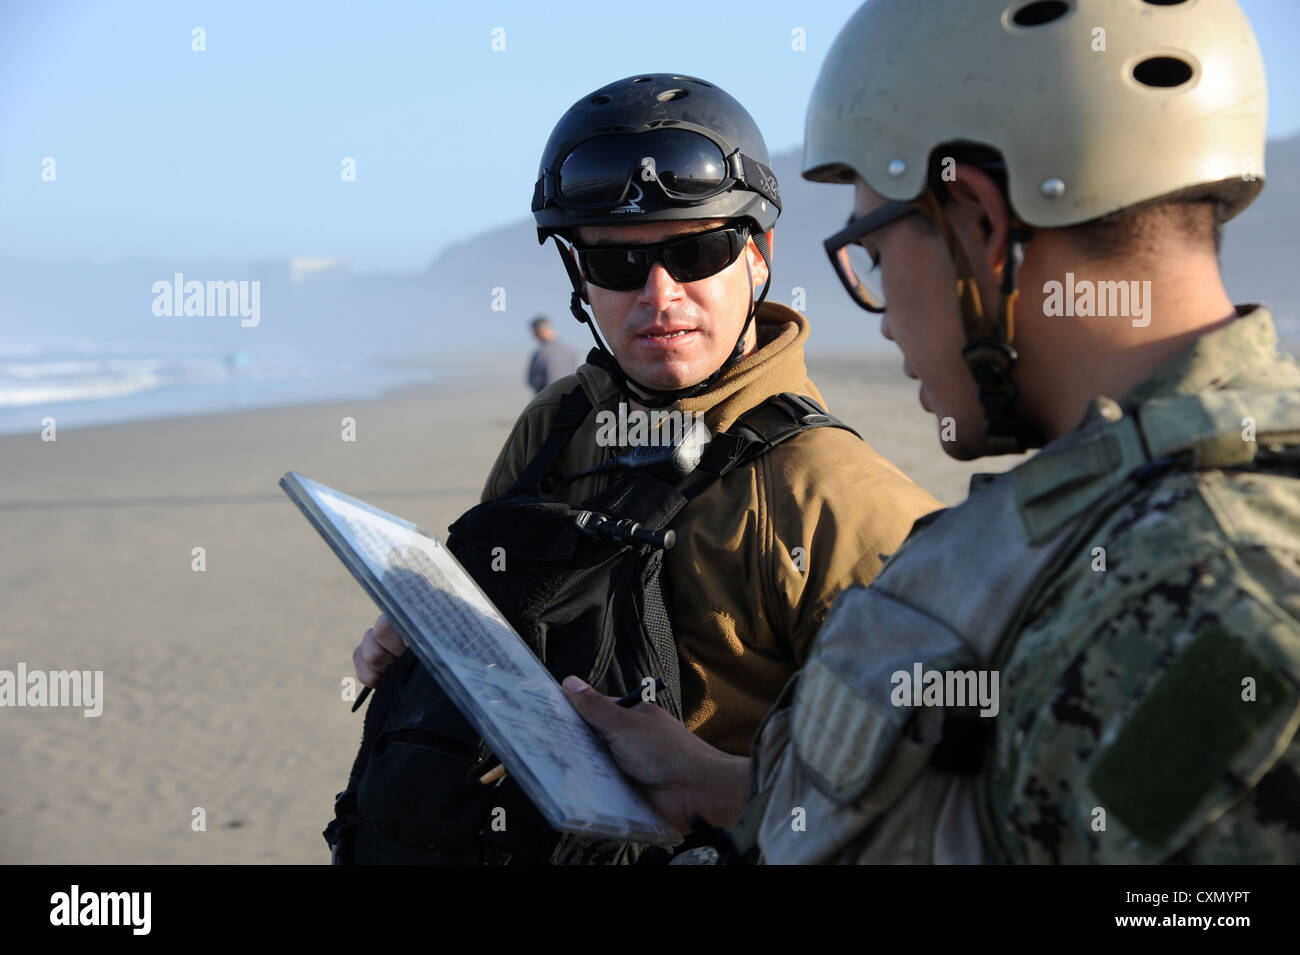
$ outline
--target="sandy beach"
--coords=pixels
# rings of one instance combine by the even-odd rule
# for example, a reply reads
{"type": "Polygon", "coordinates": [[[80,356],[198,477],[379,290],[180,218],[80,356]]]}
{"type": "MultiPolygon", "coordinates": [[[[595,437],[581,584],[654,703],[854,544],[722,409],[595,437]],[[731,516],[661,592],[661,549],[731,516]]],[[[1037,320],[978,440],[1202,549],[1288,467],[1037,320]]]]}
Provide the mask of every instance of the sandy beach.
{"type": "MultiPolygon", "coordinates": [[[[527,395],[512,366],[494,373],[448,379],[376,400],[329,403],[60,431],[55,442],[42,442],[37,432],[0,438],[0,564],[0,669],[103,670],[103,713],[92,719],[73,707],[0,709],[0,863],[327,863],[327,848],[321,836],[360,739],[361,719],[342,698],[342,681],[352,675],[351,651],[378,610],[276,484],[286,470],[298,471],[443,534],[448,524],[478,499],[483,479],[527,395]],[[356,442],[340,439],[344,416],[356,419],[356,442]],[[206,571],[191,569],[195,547],[205,548],[206,571]],[[203,809],[207,830],[195,831],[196,809],[203,809]]],[[[944,456],[897,355],[809,359],[810,370],[832,409],[945,504],[960,501],[972,471],[1012,466],[1013,458],[965,466],[944,456]]]]}

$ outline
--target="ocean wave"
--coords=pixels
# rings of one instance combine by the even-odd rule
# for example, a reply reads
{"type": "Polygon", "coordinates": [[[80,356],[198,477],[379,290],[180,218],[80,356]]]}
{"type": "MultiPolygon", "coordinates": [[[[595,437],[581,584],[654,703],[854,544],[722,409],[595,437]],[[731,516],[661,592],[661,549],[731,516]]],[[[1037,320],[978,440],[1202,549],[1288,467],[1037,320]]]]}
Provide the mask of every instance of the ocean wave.
{"type": "Polygon", "coordinates": [[[185,357],[86,358],[62,356],[42,360],[0,361],[0,407],[16,407],[41,403],[110,399],[170,385],[211,383],[231,380],[240,367],[228,360],[210,357],[185,357]]]}
{"type": "Polygon", "coordinates": [[[221,351],[197,344],[102,342],[66,339],[58,342],[32,343],[0,341],[0,434],[25,429],[41,415],[58,413],[60,424],[191,414],[309,400],[382,393],[391,387],[431,378],[431,369],[397,369],[378,357],[368,358],[353,353],[311,353],[292,346],[270,346],[251,351],[221,351]]]}
{"type": "Polygon", "coordinates": [[[0,407],[20,407],[38,404],[96,400],[122,397],[156,388],[161,384],[161,379],[153,374],[146,373],[130,377],[89,377],[61,383],[47,380],[24,386],[17,386],[0,384],[0,407]]]}

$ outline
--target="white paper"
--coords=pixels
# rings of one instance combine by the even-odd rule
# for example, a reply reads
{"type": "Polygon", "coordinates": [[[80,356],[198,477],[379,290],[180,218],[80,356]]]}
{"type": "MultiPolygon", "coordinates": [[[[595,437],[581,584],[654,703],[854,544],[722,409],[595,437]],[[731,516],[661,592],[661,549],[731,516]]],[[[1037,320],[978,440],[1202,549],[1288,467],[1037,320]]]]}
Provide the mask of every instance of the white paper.
{"type": "Polygon", "coordinates": [[[612,760],[604,742],[571,707],[558,684],[467,573],[437,539],[407,522],[303,477],[294,475],[357,557],[363,561],[392,600],[402,608],[415,632],[404,634],[447,691],[552,824],[571,831],[670,844],[681,837],[659,817],[612,760]]]}

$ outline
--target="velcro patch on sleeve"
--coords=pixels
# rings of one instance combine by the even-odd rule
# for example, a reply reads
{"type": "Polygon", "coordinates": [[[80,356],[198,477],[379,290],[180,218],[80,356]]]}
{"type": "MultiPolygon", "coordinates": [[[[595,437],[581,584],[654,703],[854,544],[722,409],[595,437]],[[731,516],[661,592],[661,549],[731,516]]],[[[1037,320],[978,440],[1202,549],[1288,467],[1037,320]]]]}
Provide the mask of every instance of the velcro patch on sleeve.
{"type": "Polygon", "coordinates": [[[854,692],[820,657],[812,657],[801,672],[792,721],[792,736],[796,754],[811,779],[828,798],[843,803],[855,799],[874,778],[887,759],[912,711],[873,702],[854,692]]]}
{"type": "Polygon", "coordinates": [[[1148,846],[1159,846],[1172,836],[1217,785],[1223,784],[1225,770],[1235,756],[1295,693],[1289,683],[1220,626],[1210,626],[1197,635],[1147,693],[1108,749],[1100,756],[1087,781],[1093,792],[1136,838],[1148,846]],[[1243,700],[1242,680],[1247,676],[1255,679],[1255,700],[1243,700]]]}

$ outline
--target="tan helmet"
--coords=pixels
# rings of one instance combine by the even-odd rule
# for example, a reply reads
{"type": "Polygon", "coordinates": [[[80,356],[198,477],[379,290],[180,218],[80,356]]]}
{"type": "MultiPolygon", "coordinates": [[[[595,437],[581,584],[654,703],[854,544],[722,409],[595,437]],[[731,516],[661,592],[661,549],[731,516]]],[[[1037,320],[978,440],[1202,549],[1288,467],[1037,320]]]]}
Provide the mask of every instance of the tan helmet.
{"type": "Polygon", "coordinates": [[[1234,0],[867,0],[838,34],[822,67],[807,114],[803,176],[816,181],[848,181],[855,171],[884,198],[911,202],[924,191],[931,152],[944,142],[967,141],[993,147],[1005,157],[1012,208],[1027,225],[1046,228],[1072,225],[1165,196],[1207,194],[1223,199],[1229,218],[1248,206],[1263,185],[1267,98],[1264,68],[1251,25],[1234,0]]]}

